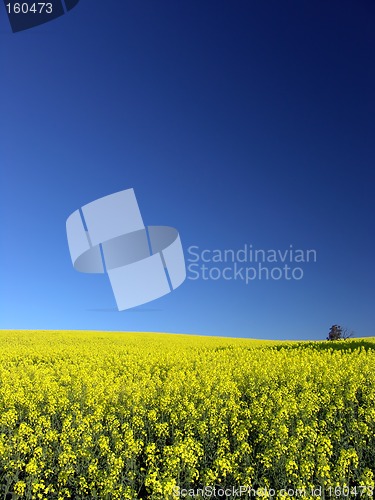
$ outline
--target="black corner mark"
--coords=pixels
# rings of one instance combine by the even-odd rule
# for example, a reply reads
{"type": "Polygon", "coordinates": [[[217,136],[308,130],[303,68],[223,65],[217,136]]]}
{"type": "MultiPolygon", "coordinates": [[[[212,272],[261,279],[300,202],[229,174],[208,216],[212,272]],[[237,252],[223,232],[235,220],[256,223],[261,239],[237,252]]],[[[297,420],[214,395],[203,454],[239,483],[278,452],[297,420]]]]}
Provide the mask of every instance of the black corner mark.
{"type": "Polygon", "coordinates": [[[67,11],[69,11],[73,8],[78,4],[80,0],[65,0],[65,4],[67,11]]]}
{"type": "Polygon", "coordinates": [[[4,0],[4,3],[11,26],[13,32],[23,31],[45,23],[64,15],[65,11],[69,11],[79,3],[79,0],[48,0],[44,2],[29,0],[4,0]]]}

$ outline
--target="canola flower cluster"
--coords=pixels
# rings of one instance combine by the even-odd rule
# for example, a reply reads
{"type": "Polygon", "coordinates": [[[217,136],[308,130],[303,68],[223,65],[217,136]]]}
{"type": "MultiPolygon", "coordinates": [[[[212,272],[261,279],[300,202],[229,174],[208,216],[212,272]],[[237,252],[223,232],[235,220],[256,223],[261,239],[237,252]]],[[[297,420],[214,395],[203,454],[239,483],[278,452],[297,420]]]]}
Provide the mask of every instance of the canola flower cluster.
{"type": "Polygon", "coordinates": [[[175,491],[196,491],[203,487],[233,488],[237,485],[260,489],[266,499],[270,488],[276,491],[290,488],[323,492],[318,498],[328,498],[327,492],[361,487],[361,497],[372,497],[375,473],[375,340],[369,341],[365,347],[358,341],[310,343],[283,343],[246,340],[145,333],[45,331],[0,331],[0,499],[99,499],[104,500],[151,499],[160,500],[176,498],[175,491]]]}

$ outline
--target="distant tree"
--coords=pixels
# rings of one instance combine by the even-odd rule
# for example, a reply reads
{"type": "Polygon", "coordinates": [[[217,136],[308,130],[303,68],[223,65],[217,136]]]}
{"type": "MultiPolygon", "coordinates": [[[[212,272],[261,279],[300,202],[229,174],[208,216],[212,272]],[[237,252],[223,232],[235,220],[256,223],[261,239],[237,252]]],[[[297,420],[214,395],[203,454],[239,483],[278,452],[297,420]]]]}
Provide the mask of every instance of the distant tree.
{"type": "Polygon", "coordinates": [[[338,340],[342,338],[342,327],[341,327],[338,325],[332,325],[328,334],[327,340],[338,340]]]}
{"type": "Polygon", "coordinates": [[[346,340],[347,339],[353,337],[355,334],[355,332],[345,327],[343,328],[342,329],[342,339],[346,340]]]}
{"type": "Polygon", "coordinates": [[[345,340],[354,336],[354,332],[345,327],[341,327],[340,325],[332,325],[328,334],[327,340],[345,340]]]}

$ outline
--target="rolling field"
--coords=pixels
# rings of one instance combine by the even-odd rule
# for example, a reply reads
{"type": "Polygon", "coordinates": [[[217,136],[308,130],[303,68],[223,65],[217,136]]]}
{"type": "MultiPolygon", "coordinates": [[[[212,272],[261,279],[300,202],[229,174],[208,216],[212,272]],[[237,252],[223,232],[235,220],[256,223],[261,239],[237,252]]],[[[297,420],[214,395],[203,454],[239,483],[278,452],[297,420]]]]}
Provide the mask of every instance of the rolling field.
{"type": "Polygon", "coordinates": [[[332,342],[281,342],[145,333],[46,331],[0,331],[0,499],[109,499],[232,498],[240,498],[295,496],[307,498],[372,498],[375,478],[375,338],[332,342]]]}

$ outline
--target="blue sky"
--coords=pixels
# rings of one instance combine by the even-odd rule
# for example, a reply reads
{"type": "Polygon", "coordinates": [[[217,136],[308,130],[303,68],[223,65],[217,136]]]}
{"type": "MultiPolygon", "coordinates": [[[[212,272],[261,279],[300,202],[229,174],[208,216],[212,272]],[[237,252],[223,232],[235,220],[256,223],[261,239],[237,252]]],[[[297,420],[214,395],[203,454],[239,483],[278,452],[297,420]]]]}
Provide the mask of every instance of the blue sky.
{"type": "Polygon", "coordinates": [[[139,2],[81,0],[69,14],[42,26],[12,34],[3,6],[0,10],[1,137],[0,142],[0,329],[77,329],[157,331],[258,338],[323,339],[333,323],[345,325],[361,336],[374,336],[374,229],[375,3],[368,1],[199,1],[184,2],[143,0],[139,2]],[[188,280],[171,294],[137,308],[118,313],[108,280],[104,276],[79,274],[72,268],[65,232],[65,220],[77,208],[100,197],[133,187],[146,225],[170,225],[179,229],[186,256],[191,245],[204,249],[240,249],[246,244],[262,249],[316,249],[318,262],[303,265],[303,280],[256,280],[246,285],[242,280],[188,280]]]}

